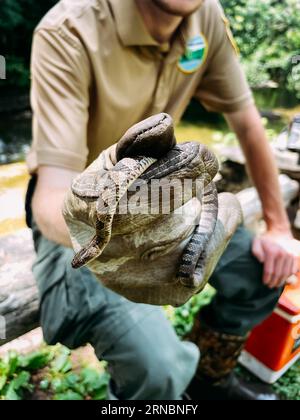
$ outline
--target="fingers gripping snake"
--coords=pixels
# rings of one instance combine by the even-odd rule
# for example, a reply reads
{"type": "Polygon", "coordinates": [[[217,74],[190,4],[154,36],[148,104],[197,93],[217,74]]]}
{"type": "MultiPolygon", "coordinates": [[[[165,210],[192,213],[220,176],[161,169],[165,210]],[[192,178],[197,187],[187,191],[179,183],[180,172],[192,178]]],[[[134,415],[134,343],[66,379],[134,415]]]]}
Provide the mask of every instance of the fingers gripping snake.
{"type": "Polygon", "coordinates": [[[216,160],[213,156],[204,146],[194,142],[177,145],[174,135],[173,122],[170,116],[166,114],[159,114],[145,120],[129,129],[118,143],[116,151],[117,164],[103,175],[92,174],[83,180],[79,177],[75,179],[72,185],[72,192],[79,197],[92,198],[97,198],[97,217],[94,236],[89,243],[76,254],[72,262],[73,268],[79,268],[99,257],[111,239],[113,220],[121,199],[133,183],[139,179],[147,181],[154,179],[159,179],[179,173],[198,159],[200,154],[202,158],[203,172],[205,172],[204,191],[197,191],[196,195],[202,205],[200,221],[195,228],[192,236],[181,257],[177,273],[177,278],[184,286],[194,288],[200,286],[202,282],[206,260],[206,247],[215,229],[218,213],[218,198],[216,188],[213,182],[213,178],[218,169],[216,160]],[[209,170],[205,167],[206,163],[212,165],[209,170]]]}

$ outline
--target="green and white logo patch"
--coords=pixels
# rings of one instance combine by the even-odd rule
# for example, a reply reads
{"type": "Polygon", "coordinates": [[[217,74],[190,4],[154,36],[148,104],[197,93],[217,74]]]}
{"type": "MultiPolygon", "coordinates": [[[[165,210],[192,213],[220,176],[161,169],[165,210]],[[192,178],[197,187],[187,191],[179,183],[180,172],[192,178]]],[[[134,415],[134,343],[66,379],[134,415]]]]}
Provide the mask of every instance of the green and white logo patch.
{"type": "Polygon", "coordinates": [[[201,34],[194,37],[187,41],[186,50],[183,56],[179,59],[178,64],[179,69],[184,73],[188,74],[196,71],[202,66],[206,59],[208,51],[208,44],[206,38],[201,34]]]}

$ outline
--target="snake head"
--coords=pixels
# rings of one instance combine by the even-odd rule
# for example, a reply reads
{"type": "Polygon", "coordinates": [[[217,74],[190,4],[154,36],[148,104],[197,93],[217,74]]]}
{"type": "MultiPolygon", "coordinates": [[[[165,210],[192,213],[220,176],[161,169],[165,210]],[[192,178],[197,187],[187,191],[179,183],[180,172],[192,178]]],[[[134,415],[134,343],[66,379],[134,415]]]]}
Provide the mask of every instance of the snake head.
{"type": "Polygon", "coordinates": [[[163,156],[175,146],[176,142],[174,134],[174,127],[172,118],[167,113],[161,113],[150,117],[136,124],[129,129],[118,142],[116,152],[117,162],[126,157],[130,157],[133,158],[139,156],[151,157],[158,159],[163,156]]]}

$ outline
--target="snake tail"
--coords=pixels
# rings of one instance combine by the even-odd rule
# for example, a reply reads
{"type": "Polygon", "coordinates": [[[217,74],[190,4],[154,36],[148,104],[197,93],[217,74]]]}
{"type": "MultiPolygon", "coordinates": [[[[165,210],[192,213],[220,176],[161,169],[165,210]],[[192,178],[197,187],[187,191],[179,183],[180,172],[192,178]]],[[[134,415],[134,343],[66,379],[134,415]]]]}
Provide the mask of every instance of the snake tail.
{"type": "Polygon", "coordinates": [[[183,252],[177,276],[180,282],[185,286],[189,288],[199,288],[203,282],[203,276],[206,259],[205,250],[209,241],[210,240],[215,229],[218,213],[218,196],[215,184],[212,182],[206,186],[202,200],[202,209],[199,223],[196,227],[190,241],[183,252]]]}

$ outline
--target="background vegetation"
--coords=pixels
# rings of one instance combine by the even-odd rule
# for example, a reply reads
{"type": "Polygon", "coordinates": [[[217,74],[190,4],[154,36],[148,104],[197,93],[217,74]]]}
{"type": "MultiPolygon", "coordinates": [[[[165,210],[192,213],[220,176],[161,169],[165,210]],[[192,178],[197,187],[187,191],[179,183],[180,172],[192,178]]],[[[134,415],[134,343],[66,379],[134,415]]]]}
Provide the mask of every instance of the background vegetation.
{"type": "MultiPolygon", "coordinates": [[[[221,0],[227,14],[231,22],[232,29],[239,47],[251,85],[257,87],[265,86],[271,81],[279,84],[282,88],[292,92],[300,98],[300,62],[293,65],[292,58],[300,53],[300,0],[221,0]]],[[[31,39],[33,30],[43,15],[55,4],[57,0],[45,0],[38,2],[31,0],[1,0],[0,30],[0,54],[7,58],[7,76],[6,85],[18,87],[29,87],[29,68],[31,39]]]]}
{"type": "Polygon", "coordinates": [[[28,87],[29,83],[29,70],[30,56],[32,33],[34,28],[42,17],[58,0],[45,0],[41,1],[27,0],[1,0],[0,29],[0,54],[6,57],[7,67],[7,80],[1,82],[1,86],[7,86],[20,88],[21,87],[28,87]]]}
{"type": "Polygon", "coordinates": [[[251,85],[255,87],[265,85],[272,81],[279,84],[282,87],[294,93],[300,100],[300,59],[298,64],[293,63],[293,57],[300,55],[300,4],[299,0],[266,0],[262,1],[256,0],[221,0],[224,6],[241,53],[251,85]]]}

